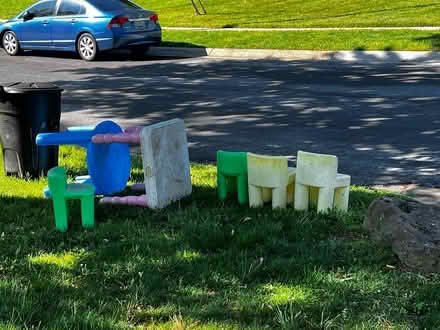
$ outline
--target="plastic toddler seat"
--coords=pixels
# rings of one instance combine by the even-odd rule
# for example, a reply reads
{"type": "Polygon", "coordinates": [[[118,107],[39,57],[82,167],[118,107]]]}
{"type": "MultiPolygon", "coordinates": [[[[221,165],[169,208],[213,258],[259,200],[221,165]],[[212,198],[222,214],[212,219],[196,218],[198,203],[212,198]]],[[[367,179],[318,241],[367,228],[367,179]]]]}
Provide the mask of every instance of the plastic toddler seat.
{"type": "Polygon", "coordinates": [[[122,191],[126,186],[130,173],[130,159],[129,148],[126,143],[93,143],[92,138],[96,135],[123,133],[121,127],[112,121],[103,121],[95,127],[77,127],[64,132],[38,134],[36,140],[36,145],[55,145],[70,144],[82,146],[87,149],[87,164],[90,177],[90,181],[84,181],[87,183],[92,183],[96,189],[96,194],[109,195],[122,191]]]}
{"type": "Polygon", "coordinates": [[[298,210],[304,210],[308,209],[309,205],[310,187],[315,187],[319,188],[318,195],[317,208],[318,212],[322,211],[326,211],[334,206],[334,207],[345,212],[348,208],[349,193],[350,181],[351,179],[349,175],[341,174],[337,173],[338,161],[337,156],[298,151],[297,158],[297,165],[295,191],[295,200],[294,207],[298,210]]]}
{"type": "Polygon", "coordinates": [[[251,207],[260,206],[265,202],[272,200],[272,208],[285,208],[287,202],[292,202],[294,194],[295,172],[295,168],[288,167],[288,159],[284,156],[271,156],[259,155],[247,152],[248,172],[249,201],[251,207]]]}
{"type": "Polygon", "coordinates": [[[81,208],[82,226],[86,228],[94,227],[94,200],[95,186],[88,184],[66,184],[67,180],[65,170],[63,167],[55,167],[48,171],[48,181],[53,203],[54,212],[56,224],[56,228],[64,233],[68,228],[68,215],[67,200],[72,199],[81,199],[81,208]]]}
{"type": "Polygon", "coordinates": [[[247,152],[229,152],[218,150],[217,153],[217,185],[218,195],[220,200],[225,200],[228,194],[235,190],[238,195],[238,200],[240,204],[245,204],[249,202],[248,193],[247,152]]]}

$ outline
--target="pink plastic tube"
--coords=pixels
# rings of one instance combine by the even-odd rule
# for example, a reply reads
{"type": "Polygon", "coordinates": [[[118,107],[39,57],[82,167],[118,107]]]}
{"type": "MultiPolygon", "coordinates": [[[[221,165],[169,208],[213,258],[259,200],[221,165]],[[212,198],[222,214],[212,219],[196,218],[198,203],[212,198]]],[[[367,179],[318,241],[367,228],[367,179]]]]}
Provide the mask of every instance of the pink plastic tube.
{"type": "Polygon", "coordinates": [[[102,204],[126,205],[135,206],[139,206],[148,207],[146,197],[146,195],[142,195],[138,196],[134,196],[116,197],[103,197],[99,202],[102,204]]]}
{"type": "Polygon", "coordinates": [[[125,129],[123,133],[113,134],[97,134],[92,137],[92,142],[96,144],[106,144],[117,143],[136,144],[140,144],[140,133],[143,127],[132,127],[125,129]]]}

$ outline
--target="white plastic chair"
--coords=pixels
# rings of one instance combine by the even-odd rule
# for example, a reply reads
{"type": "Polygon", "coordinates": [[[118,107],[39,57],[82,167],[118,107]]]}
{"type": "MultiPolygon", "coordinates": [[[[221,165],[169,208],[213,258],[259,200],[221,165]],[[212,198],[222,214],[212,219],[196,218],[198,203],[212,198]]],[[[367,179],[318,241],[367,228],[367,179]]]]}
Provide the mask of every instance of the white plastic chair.
{"type": "Polygon", "coordinates": [[[251,207],[255,207],[262,206],[266,202],[272,200],[272,208],[285,208],[287,203],[293,202],[295,177],[295,168],[288,167],[287,161],[287,157],[281,156],[268,156],[255,154],[247,152],[248,172],[249,203],[251,207]]]}
{"type": "Polygon", "coordinates": [[[351,177],[348,175],[337,173],[338,164],[338,160],[336,156],[298,151],[297,156],[296,178],[295,185],[295,197],[294,208],[297,210],[308,210],[312,187],[318,188],[317,207],[317,212],[324,212],[334,207],[339,210],[343,211],[347,211],[348,207],[350,182],[351,177]]]}

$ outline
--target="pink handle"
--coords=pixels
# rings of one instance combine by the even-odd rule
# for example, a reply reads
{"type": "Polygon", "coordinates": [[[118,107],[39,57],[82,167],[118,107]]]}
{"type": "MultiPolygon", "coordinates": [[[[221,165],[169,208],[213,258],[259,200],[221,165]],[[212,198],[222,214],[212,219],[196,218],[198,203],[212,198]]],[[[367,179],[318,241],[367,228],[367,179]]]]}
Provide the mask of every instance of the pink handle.
{"type": "Polygon", "coordinates": [[[138,196],[134,196],[116,197],[106,197],[102,198],[99,202],[102,204],[124,205],[139,206],[148,207],[147,202],[146,195],[142,195],[138,196]]]}
{"type": "Polygon", "coordinates": [[[97,134],[92,137],[92,142],[96,144],[106,144],[117,143],[136,144],[140,144],[140,133],[143,127],[131,127],[124,130],[124,133],[112,134],[97,134]]]}

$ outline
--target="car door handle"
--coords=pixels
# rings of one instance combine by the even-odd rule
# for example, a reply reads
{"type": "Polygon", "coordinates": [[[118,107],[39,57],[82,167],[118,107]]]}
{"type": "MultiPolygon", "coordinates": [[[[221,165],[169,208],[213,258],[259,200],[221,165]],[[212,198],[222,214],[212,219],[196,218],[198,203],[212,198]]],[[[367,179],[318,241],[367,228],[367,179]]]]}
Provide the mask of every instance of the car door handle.
{"type": "Polygon", "coordinates": [[[49,22],[47,21],[43,21],[42,24],[45,25],[49,24],[49,22]]]}
{"type": "Polygon", "coordinates": [[[71,21],[72,23],[76,23],[77,21],[77,20],[73,18],[71,21]]]}

